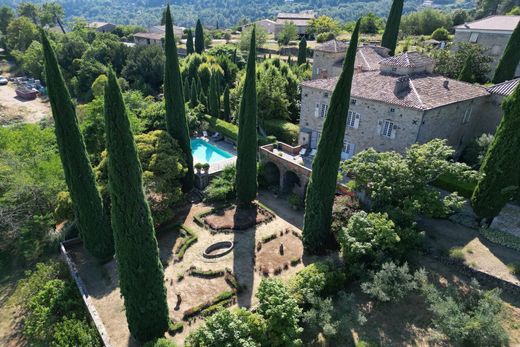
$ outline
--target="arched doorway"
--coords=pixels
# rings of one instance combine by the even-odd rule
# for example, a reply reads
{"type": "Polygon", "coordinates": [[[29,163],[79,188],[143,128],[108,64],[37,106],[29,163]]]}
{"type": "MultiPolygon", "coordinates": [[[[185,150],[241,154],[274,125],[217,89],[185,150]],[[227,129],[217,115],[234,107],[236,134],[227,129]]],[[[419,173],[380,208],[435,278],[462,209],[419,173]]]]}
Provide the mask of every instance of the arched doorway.
{"type": "Polygon", "coordinates": [[[263,181],[264,182],[260,182],[266,187],[265,188],[271,187],[275,187],[279,188],[280,184],[280,170],[277,165],[272,162],[268,162],[264,164],[262,175],[263,181]]]}
{"type": "Polygon", "coordinates": [[[293,193],[293,189],[296,187],[300,187],[301,186],[300,179],[296,173],[292,171],[286,171],[283,178],[283,183],[282,185],[283,193],[293,193]]]}

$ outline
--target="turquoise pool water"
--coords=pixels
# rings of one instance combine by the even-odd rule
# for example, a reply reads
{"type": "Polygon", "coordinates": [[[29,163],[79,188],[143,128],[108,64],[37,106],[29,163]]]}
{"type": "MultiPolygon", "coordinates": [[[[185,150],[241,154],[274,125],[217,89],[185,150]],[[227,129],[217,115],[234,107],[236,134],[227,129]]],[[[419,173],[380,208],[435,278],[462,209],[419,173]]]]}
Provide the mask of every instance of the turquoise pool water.
{"type": "Polygon", "coordinates": [[[217,162],[228,159],[233,157],[233,155],[203,140],[199,139],[192,139],[191,144],[192,154],[195,162],[207,163],[211,164],[217,162]]]}

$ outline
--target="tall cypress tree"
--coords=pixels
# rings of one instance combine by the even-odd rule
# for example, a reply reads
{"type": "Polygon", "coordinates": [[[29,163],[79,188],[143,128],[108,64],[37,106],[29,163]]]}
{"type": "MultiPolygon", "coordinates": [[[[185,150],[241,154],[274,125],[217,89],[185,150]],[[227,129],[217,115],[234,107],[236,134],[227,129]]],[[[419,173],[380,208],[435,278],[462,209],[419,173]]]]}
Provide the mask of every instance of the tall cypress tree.
{"type": "Polygon", "coordinates": [[[358,20],[349,45],[341,74],[334,90],[323,126],[323,131],[319,141],[317,153],[312,164],[312,172],[308,185],[305,209],[303,236],[304,247],[311,253],[318,253],[323,252],[325,247],[333,243],[333,237],[330,230],[332,210],[337,178],[349,104],[352,81],[354,70],[354,62],[357,48],[360,20],[358,20]]]}
{"type": "Polygon", "coordinates": [[[399,30],[403,8],[404,0],[394,0],[391,8],[382,38],[381,46],[388,48],[390,51],[390,55],[394,55],[398,39],[399,30]]]}
{"type": "Polygon", "coordinates": [[[219,116],[219,112],[218,99],[217,101],[218,96],[216,83],[216,78],[215,74],[213,74],[210,79],[210,85],[208,99],[209,112],[212,116],[217,117],[219,116]]]}
{"type": "Polygon", "coordinates": [[[230,97],[229,90],[228,86],[226,86],[224,91],[223,102],[224,111],[223,115],[223,119],[228,122],[230,121],[230,117],[231,113],[230,108],[230,97]]]}
{"type": "Polygon", "coordinates": [[[168,132],[173,138],[177,140],[185,156],[188,171],[183,181],[183,191],[188,192],[193,188],[194,180],[193,160],[190,141],[189,131],[187,123],[183,92],[182,80],[180,72],[178,55],[173,30],[170,8],[168,4],[166,11],[166,17],[165,50],[166,58],[165,63],[164,92],[166,111],[166,123],[168,132]]]}
{"type": "Polygon", "coordinates": [[[142,171],[125,106],[115,74],[111,69],[108,74],[108,82],[105,88],[105,123],[107,151],[109,156],[108,165],[108,172],[111,200],[111,213],[121,294],[123,295],[128,326],[133,337],[142,342],[163,336],[168,327],[169,320],[163,269],[159,259],[159,252],[150,210],[143,191],[142,171]]]}
{"type": "Polygon", "coordinates": [[[46,79],[51,107],[55,125],[55,131],[58,147],[67,185],[73,203],[81,237],[87,250],[96,257],[103,260],[108,259],[113,255],[114,251],[113,237],[107,213],[104,209],[101,197],[97,189],[95,179],[85,146],[84,140],[79,128],[74,105],[71,100],[70,95],[65,83],[54,51],[43,29],[41,35],[45,65],[46,79]]]}
{"type": "Polygon", "coordinates": [[[498,65],[493,78],[493,83],[500,83],[514,78],[516,69],[520,61],[520,21],[517,25],[510,38],[498,65]]]}
{"type": "Polygon", "coordinates": [[[468,56],[458,77],[458,80],[470,83],[474,83],[472,64],[472,60],[470,56],[468,56]]]}
{"type": "Polygon", "coordinates": [[[256,29],[254,25],[251,37],[248,61],[247,62],[245,81],[239,111],[239,117],[238,121],[239,125],[236,168],[236,174],[235,185],[238,203],[242,205],[248,205],[255,199],[257,192],[257,165],[256,161],[257,145],[257,105],[256,82],[256,44],[255,36],[256,29]]]}
{"type": "Polygon", "coordinates": [[[187,47],[187,55],[194,53],[193,35],[192,30],[190,29],[188,29],[187,38],[186,49],[187,47]]]}
{"type": "Polygon", "coordinates": [[[190,103],[191,107],[193,107],[197,106],[199,102],[198,99],[196,84],[195,80],[192,80],[191,86],[190,97],[190,103]]]}
{"type": "Polygon", "coordinates": [[[484,158],[481,168],[482,177],[479,181],[474,192],[471,200],[473,208],[477,215],[483,218],[491,219],[498,215],[506,203],[519,194],[520,186],[520,161],[518,155],[520,151],[520,103],[520,85],[518,85],[512,95],[503,100],[502,106],[504,113],[503,117],[497,129],[494,139],[489,148],[484,158]]]}
{"type": "Polygon", "coordinates": [[[204,37],[203,28],[200,19],[198,19],[196,24],[195,35],[195,51],[200,54],[204,51],[204,37]]]}
{"type": "Polygon", "coordinates": [[[298,54],[297,64],[300,65],[305,64],[307,60],[307,44],[306,39],[304,36],[300,41],[299,45],[298,54]]]}
{"type": "Polygon", "coordinates": [[[185,102],[189,101],[191,89],[188,77],[187,76],[184,80],[183,87],[183,93],[185,102]]]}

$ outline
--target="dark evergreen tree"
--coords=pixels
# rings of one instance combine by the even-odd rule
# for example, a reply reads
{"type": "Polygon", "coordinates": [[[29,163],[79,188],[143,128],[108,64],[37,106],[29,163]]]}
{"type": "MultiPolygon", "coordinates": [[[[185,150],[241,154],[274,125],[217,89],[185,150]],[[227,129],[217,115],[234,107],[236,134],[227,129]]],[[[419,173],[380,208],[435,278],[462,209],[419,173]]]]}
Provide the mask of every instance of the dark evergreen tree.
{"type": "Polygon", "coordinates": [[[232,57],[232,62],[235,64],[237,64],[237,50],[235,47],[235,51],[234,49],[232,57]]]}
{"type": "Polygon", "coordinates": [[[307,60],[307,42],[305,37],[304,37],[300,40],[298,52],[298,57],[297,64],[300,65],[305,64],[307,60]]]}
{"type": "Polygon", "coordinates": [[[189,101],[190,98],[191,88],[188,77],[187,76],[184,80],[183,89],[184,98],[185,102],[189,101]]]}
{"type": "Polygon", "coordinates": [[[183,89],[176,44],[173,31],[173,27],[169,4],[166,10],[166,17],[165,50],[166,58],[165,63],[164,94],[166,110],[166,124],[168,132],[173,138],[177,140],[185,156],[188,171],[183,181],[183,191],[188,192],[193,188],[194,180],[193,159],[191,149],[190,139],[183,94],[183,89]]]}
{"type": "Polygon", "coordinates": [[[256,160],[257,146],[257,105],[256,82],[256,28],[253,27],[251,37],[249,55],[247,63],[245,81],[239,108],[239,115],[238,122],[239,126],[237,150],[236,173],[235,186],[238,203],[241,205],[248,205],[256,198],[257,190],[257,164],[256,160]]]}
{"type": "Polygon", "coordinates": [[[383,33],[381,45],[389,49],[390,51],[390,55],[394,55],[398,39],[399,30],[403,8],[404,0],[394,0],[389,14],[384,33],[383,33]]]}
{"type": "Polygon", "coordinates": [[[163,270],[159,257],[159,252],[150,210],[143,191],[142,170],[122,95],[114,72],[110,70],[108,74],[108,81],[105,87],[105,119],[106,141],[108,156],[108,173],[111,201],[112,227],[114,231],[115,246],[121,293],[124,299],[126,317],[130,332],[138,341],[145,342],[162,336],[168,328],[169,320],[163,270]]]}
{"type": "Polygon", "coordinates": [[[303,242],[306,250],[314,254],[323,252],[325,248],[333,243],[333,236],[330,229],[333,203],[341,154],[350,99],[351,88],[354,71],[354,63],[357,47],[360,21],[358,20],[354,29],[344,62],[342,71],[332,95],[329,107],[323,126],[323,131],[318,144],[317,153],[312,164],[312,173],[308,185],[305,209],[303,235],[303,242]]]}
{"type": "Polygon", "coordinates": [[[470,83],[474,83],[474,76],[472,66],[472,61],[471,56],[468,56],[458,77],[458,80],[470,83]]]}
{"type": "Polygon", "coordinates": [[[208,101],[206,96],[204,92],[205,91],[201,89],[199,94],[198,97],[199,103],[203,104],[206,108],[207,112],[208,110],[208,101]]]}
{"type": "Polygon", "coordinates": [[[215,117],[219,117],[219,111],[218,98],[216,77],[214,73],[211,77],[210,81],[210,85],[208,99],[208,104],[210,116],[211,115],[215,117]]]}
{"type": "Polygon", "coordinates": [[[192,108],[198,105],[199,102],[198,99],[196,84],[195,80],[192,80],[191,86],[190,97],[190,105],[192,108]]]}
{"type": "Polygon", "coordinates": [[[87,154],[83,137],[80,131],[75,109],[57,61],[56,55],[43,29],[41,35],[48,93],[55,125],[55,131],[58,147],[68,189],[73,203],[81,238],[87,250],[98,259],[106,260],[112,257],[114,253],[113,235],[107,213],[104,209],[102,200],[96,186],[95,177],[87,154]]]}
{"type": "Polygon", "coordinates": [[[500,83],[509,80],[513,79],[515,75],[516,68],[520,62],[520,23],[519,21],[510,38],[498,65],[493,78],[493,83],[500,83]]]}
{"type": "Polygon", "coordinates": [[[203,90],[202,87],[202,83],[199,76],[197,74],[196,76],[196,82],[197,92],[200,96],[200,94],[203,90]]]}
{"type": "Polygon", "coordinates": [[[473,208],[477,215],[483,218],[487,218],[490,222],[492,218],[498,215],[505,204],[520,193],[520,162],[519,158],[520,146],[520,85],[518,85],[512,95],[503,100],[502,106],[504,113],[503,117],[498,127],[493,140],[485,156],[480,170],[483,175],[478,183],[471,199],[473,208]]]}
{"type": "Polygon", "coordinates": [[[187,51],[187,55],[194,53],[193,35],[192,30],[190,29],[188,29],[186,47],[187,51]]]}
{"type": "Polygon", "coordinates": [[[228,86],[226,86],[224,91],[223,102],[224,105],[223,106],[224,109],[223,118],[225,121],[229,122],[231,117],[230,104],[230,97],[229,90],[228,86]]]}
{"type": "Polygon", "coordinates": [[[200,19],[198,19],[196,24],[195,35],[195,51],[200,54],[204,51],[204,34],[202,25],[200,19]]]}
{"type": "Polygon", "coordinates": [[[289,55],[287,61],[287,62],[290,66],[292,63],[292,59],[291,55],[289,55]]]}

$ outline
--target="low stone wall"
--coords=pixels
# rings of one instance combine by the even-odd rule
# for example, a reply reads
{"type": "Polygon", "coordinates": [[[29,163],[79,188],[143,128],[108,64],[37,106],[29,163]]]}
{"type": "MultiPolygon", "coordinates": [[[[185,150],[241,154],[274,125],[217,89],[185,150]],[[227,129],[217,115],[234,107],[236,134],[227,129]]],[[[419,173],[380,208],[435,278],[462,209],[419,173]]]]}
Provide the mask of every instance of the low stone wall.
{"type": "Polygon", "coordinates": [[[491,228],[502,231],[502,232],[506,232],[515,236],[520,237],[520,206],[511,204],[507,204],[502,210],[498,216],[494,218],[490,226],[491,228]]]}
{"type": "Polygon", "coordinates": [[[70,240],[65,241],[60,244],[60,249],[62,257],[66,263],[70,273],[76,284],[79,290],[81,296],[84,302],[90,317],[94,323],[99,334],[102,340],[105,347],[112,347],[109,336],[103,323],[95,307],[91,302],[87,289],[78,272],[74,263],[69,255],[67,250],[67,246],[73,245],[82,243],[79,238],[75,238],[70,240]]]}

